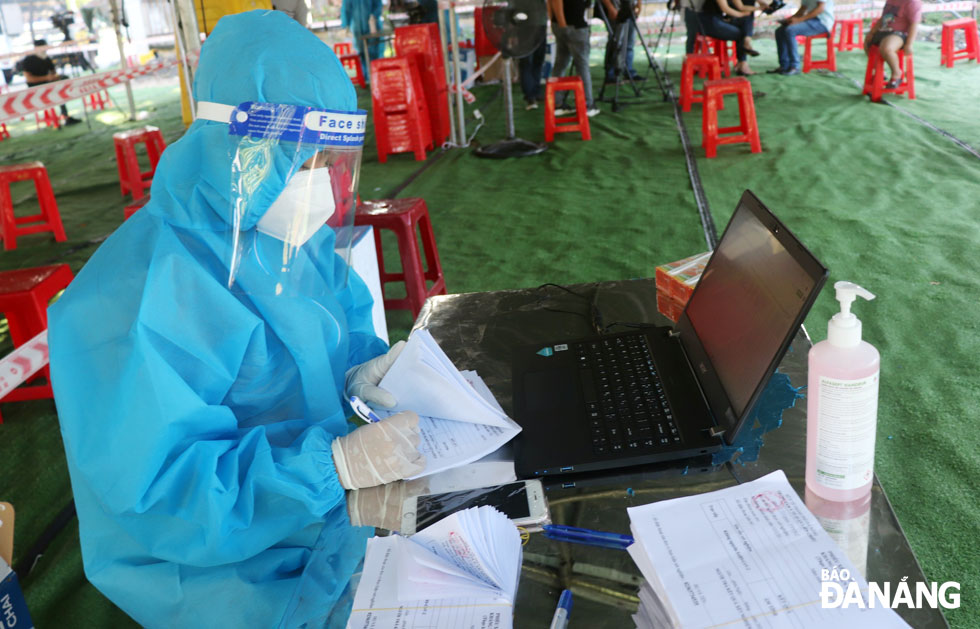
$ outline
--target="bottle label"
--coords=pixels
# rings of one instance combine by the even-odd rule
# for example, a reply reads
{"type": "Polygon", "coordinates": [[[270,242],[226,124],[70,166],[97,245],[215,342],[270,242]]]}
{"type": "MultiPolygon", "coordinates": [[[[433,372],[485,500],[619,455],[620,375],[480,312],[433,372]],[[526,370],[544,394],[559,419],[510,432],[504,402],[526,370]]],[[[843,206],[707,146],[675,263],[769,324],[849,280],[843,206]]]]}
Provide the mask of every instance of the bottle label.
{"type": "Polygon", "coordinates": [[[818,482],[829,488],[844,490],[859,488],[871,480],[873,471],[879,376],[877,372],[868,377],[854,380],[844,380],[825,377],[819,377],[818,402],[818,434],[815,477],[818,482]]]}

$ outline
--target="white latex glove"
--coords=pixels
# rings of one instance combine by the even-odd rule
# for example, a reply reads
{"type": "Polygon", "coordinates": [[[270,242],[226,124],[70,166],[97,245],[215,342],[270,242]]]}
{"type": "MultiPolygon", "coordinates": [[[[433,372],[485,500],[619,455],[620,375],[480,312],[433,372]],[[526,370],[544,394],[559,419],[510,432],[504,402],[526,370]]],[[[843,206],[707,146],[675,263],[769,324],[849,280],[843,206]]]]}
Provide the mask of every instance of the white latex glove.
{"type": "Polygon", "coordinates": [[[405,345],[405,341],[399,341],[385,354],[353,367],[346,372],[345,385],[345,393],[346,397],[356,396],[370,405],[386,408],[393,408],[398,401],[393,395],[377,386],[395,361],[405,345]]]}
{"type": "Polygon", "coordinates": [[[388,483],[418,474],[425,468],[425,457],[417,450],[420,439],[418,428],[419,416],[410,410],[390,416],[380,422],[363,425],[347,435],[335,439],[331,445],[335,465],[341,485],[346,489],[359,489],[388,483]]]}
{"type": "Polygon", "coordinates": [[[402,508],[406,498],[429,494],[428,477],[415,480],[395,482],[383,485],[349,492],[347,496],[348,511],[352,526],[370,526],[396,532],[401,529],[402,508]]]}

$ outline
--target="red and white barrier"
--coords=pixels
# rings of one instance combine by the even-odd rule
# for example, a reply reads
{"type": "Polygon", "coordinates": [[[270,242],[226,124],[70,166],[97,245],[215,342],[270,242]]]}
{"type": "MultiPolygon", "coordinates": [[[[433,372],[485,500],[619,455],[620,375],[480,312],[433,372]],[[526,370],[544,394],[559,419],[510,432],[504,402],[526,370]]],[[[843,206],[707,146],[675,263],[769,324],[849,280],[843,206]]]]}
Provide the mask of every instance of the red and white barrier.
{"type": "Polygon", "coordinates": [[[177,59],[156,61],[134,68],[107,72],[71,79],[48,83],[0,96],[0,123],[36,112],[43,111],[57,105],[95,93],[137,77],[153,73],[179,64],[177,59]]]}
{"type": "Polygon", "coordinates": [[[49,360],[48,331],[44,330],[0,360],[0,400],[48,364],[49,360]]]}

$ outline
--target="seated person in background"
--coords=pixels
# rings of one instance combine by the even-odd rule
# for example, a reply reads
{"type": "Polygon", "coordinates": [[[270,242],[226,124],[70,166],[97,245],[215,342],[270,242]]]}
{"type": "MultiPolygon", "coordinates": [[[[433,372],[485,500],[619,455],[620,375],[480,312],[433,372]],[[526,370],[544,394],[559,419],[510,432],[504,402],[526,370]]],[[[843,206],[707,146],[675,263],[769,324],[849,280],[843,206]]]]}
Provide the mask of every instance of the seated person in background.
{"type": "Polygon", "coordinates": [[[880,19],[873,25],[864,42],[864,51],[869,54],[871,46],[877,45],[882,58],[890,66],[891,78],[885,88],[892,89],[897,88],[903,78],[903,73],[899,65],[897,52],[900,48],[907,55],[912,55],[912,45],[917,33],[917,25],[921,21],[922,9],[922,0],[887,0],[880,19]]]}
{"type": "MultiPolygon", "coordinates": [[[[756,0],[731,0],[731,4],[733,8],[739,11],[750,13],[757,11],[768,11],[770,4],[761,0],[757,4],[756,0]]],[[[746,49],[746,53],[750,56],[758,56],[759,54],[752,46],[751,41],[753,32],[754,21],[749,26],[748,32],[744,40],[744,44],[746,49]]]]}
{"type": "MultiPolygon", "coordinates": [[[[51,59],[47,57],[46,52],[42,50],[25,57],[20,64],[28,87],[32,87],[69,78],[58,74],[51,59]]],[[[80,124],[81,120],[70,116],[65,103],[59,107],[65,119],[64,125],[80,124]]],[[[47,46],[47,42],[42,39],[34,41],[35,47],[42,47],[47,46]]]]}
{"type": "Polygon", "coordinates": [[[833,8],[833,0],[802,0],[801,5],[797,12],[791,17],[781,21],[781,26],[777,28],[775,35],[776,39],[779,67],[768,72],[785,75],[795,75],[801,72],[799,54],[796,39],[798,35],[809,36],[830,33],[834,25],[833,8]]]}
{"type": "Polygon", "coordinates": [[[754,24],[754,14],[752,10],[739,10],[730,5],[727,0],[705,0],[700,19],[703,33],[716,39],[736,42],[736,57],[735,74],[742,76],[747,76],[755,74],[749,67],[746,57],[751,54],[753,57],[759,53],[746,47],[746,41],[750,41],[754,24]]]}

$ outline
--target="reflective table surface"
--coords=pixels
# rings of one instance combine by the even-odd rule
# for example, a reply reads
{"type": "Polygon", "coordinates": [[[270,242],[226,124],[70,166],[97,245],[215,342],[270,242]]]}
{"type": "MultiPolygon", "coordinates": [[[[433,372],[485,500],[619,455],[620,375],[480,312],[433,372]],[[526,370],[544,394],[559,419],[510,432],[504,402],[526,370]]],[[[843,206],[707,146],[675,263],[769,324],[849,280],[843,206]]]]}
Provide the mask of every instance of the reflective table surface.
{"type": "MultiPolygon", "coordinates": [[[[506,411],[512,415],[511,357],[513,347],[566,340],[593,335],[593,304],[608,331],[627,331],[621,324],[671,324],[657,311],[655,284],[653,278],[568,286],[574,294],[558,287],[448,295],[428,299],[415,324],[428,329],[458,368],[477,370],[506,411]]],[[[553,523],[630,534],[627,507],[724,488],[782,469],[797,492],[804,498],[805,428],[805,401],[783,411],[783,425],[765,435],[757,460],[728,462],[716,465],[705,459],[676,464],[624,469],[602,476],[576,479],[575,488],[562,488],[562,481],[545,483],[553,523]]],[[[524,548],[524,562],[515,613],[515,627],[548,627],[562,588],[572,588],[575,597],[571,625],[581,627],[634,627],[631,617],[638,605],[637,590],[643,578],[626,552],[554,541],[534,533],[524,548]]],[[[858,504],[827,503],[807,494],[807,506],[870,582],[891,583],[892,591],[905,576],[912,583],[926,580],[882,488],[876,477],[870,499],[858,504]]],[[[801,329],[779,367],[795,387],[805,386],[809,339],[801,329]]],[[[898,613],[915,628],[948,627],[939,609],[897,609],[898,613]]]]}

